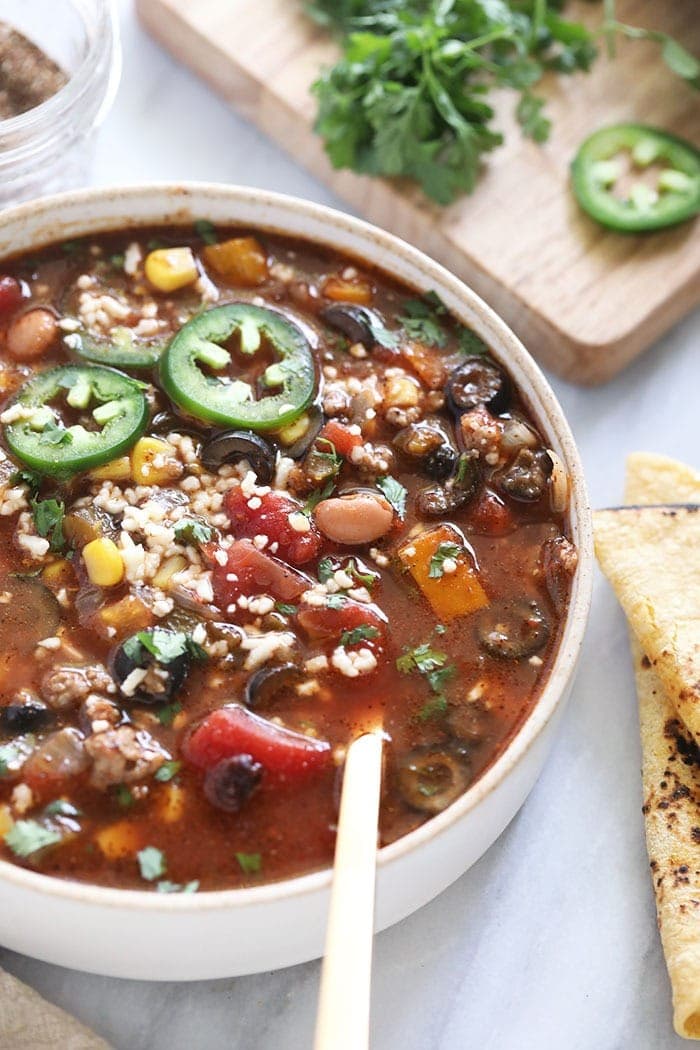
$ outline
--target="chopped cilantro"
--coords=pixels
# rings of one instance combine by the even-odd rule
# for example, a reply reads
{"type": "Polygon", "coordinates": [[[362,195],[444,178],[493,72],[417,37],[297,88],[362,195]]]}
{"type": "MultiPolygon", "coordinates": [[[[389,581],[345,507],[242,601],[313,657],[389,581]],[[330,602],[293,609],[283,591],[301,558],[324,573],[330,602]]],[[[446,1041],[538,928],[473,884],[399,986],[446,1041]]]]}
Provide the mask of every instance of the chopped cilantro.
{"type": "Polygon", "coordinates": [[[201,219],[194,222],[194,228],[199,237],[208,245],[216,243],[217,239],[216,231],[214,225],[208,220],[201,219]]]}
{"type": "Polygon", "coordinates": [[[179,543],[203,544],[208,542],[214,537],[214,529],[206,523],[193,519],[183,519],[176,523],[174,528],[175,536],[179,543]]]}
{"type": "Polygon", "coordinates": [[[117,270],[122,270],[124,266],[125,260],[125,253],[114,253],[109,257],[109,261],[113,268],[117,270]]]}
{"type": "Polygon", "coordinates": [[[148,881],[153,881],[159,878],[166,873],[167,867],[167,863],[164,853],[158,848],[151,846],[146,846],[137,853],[137,858],[141,876],[148,881]]]}
{"type": "Polygon", "coordinates": [[[377,485],[400,518],[404,518],[406,508],[407,490],[404,486],[393,477],[386,475],[377,479],[377,485]]]}
{"type": "Polygon", "coordinates": [[[474,332],[465,326],[460,326],[458,341],[459,343],[459,348],[465,355],[475,355],[488,353],[488,348],[481,338],[474,332]]]}
{"type": "Polygon", "coordinates": [[[327,498],[332,494],[335,484],[333,479],[329,479],[322,489],[316,489],[309,495],[303,508],[303,513],[308,516],[312,513],[318,504],[323,500],[327,498]]]}
{"type": "Polygon", "coordinates": [[[118,804],[123,808],[126,809],[130,808],[134,803],[135,799],[130,789],[125,784],[121,783],[116,787],[116,796],[118,804]]]}
{"type": "Polygon", "coordinates": [[[146,658],[144,650],[154,656],[158,663],[166,665],[171,663],[183,655],[188,654],[199,661],[207,658],[206,651],[187,634],[181,631],[173,631],[159,626],[136,633],[123,643],[123,649],[127,656],[138,666],[142,666],[146,658]]]}
{"type": "Polygon", "coordinates": [[[6,835],[4,841],[17,856],[25,858],[51,845],[55,845],[61,841],[61,833],[54,828],[47,827],[35,820],[18,820],[6,835]]]}
{"type": "Polygon", "coordinates": [[[51,551],[58,552],[64,549],[65,543],[65,537],[63,531],[63,521],[65,509],[63,502],[51,499],[41,501],[33,500],[31,504],[34,522],[38,533],[42,537],[49,539],[51,551]]]}
{"type": "Polygon", "coordinates": [[[0,746],[0,778],[11,772],[16,772],[20,769],[35,746],[35,737],[31,734],[27,734],[0,746]]]}
{"type": "Polygon", "coordinates": [[[363,572],[361,571],[355,558],[350,558],[344,571],[349,575],[369,589],[372,588],[377,579],[377,575],[372,572],[363,572]]]}
{"type": "Polygon", "coordinates": [[[158,769],[155,773],[154,776],[157,781],[165,783],[173,779],[181,769],[182,763],[176,760],[166,760],[158,769]]]}
{"type": "Polygon", "coordinates": [[[172,704],[163,706],[157,713],[157,717],[161,725],[166,726],[171,726],[176,716],[182,709],[182,705],[178,700],[172,704]]]}
{"type": "Polygon", "coordinates": [[[421,721],[444,714],[447,710],[447,699],[443,691],[445,685],[456,673],[456,668],[454,664],[447,664],[447,654],[438,650],[432,649],[429,643],[425,643],[405,653],[396,660],[397,669],[402,673],[407,674],[417,671],[424,677],[434,696],[425,704],[417,716],[421,721]]]}
{"type": "Polygon", "coordinates": [[[262,858],[260,853],[252,853],[236,852],[235,856],[242,871],[246,874],[255,874],[260,872],[262,868],[262,858]]]}
{"type": "Polygon", "coordinates": [[[335,567],[333,561],[329,556],[324,556],[319,562],[317,572],[319,581],[323,583],[327,582],[333,575],[335,571],[335,567]]]}
{"type": "Polygon", "coordinates": [[[426,674],[444,665],[447,659],[447,654],[431,648],[428,642],[408,651],[398,658],[396,662],[397,669],[402,673],[407,674],[417,669],[421,674],[426,674]]]}
{"type": "Polygon", "coordinates": [[[31,498],[37,495],[42,483],[42,477],[38,474],[29,470],[21,469],[13,472],[9,479],[10,486],[23,485],[27,485],[31,498]]]}
{"type": "Polygon", "coordinates": [[[354,628],[343,632],[340,639],[340,645],[343,646],[355,645],[365,640],[375,639],[379,633],[377,627],[367,624],[361,624],[354,628]]]}
{"type": "Polygon", "coordinates": [[[403,306],[404,313],[400,316],[399,320],[410,337],[427,345],[442,348],[446,345],[447,337],[444,329],[438,318],[446,314],[446,309],[435,293],[429,294],[420,299],[411,299],[404,301],[403,306]]]}
{"type": "Polygon", "coordinates": [[[198,880],[193,880],[184,884],[180,884],[165,880],[161,880],[156,885],[156,891],[162,893],[183,893],[188,894],[197,892],[200,884],[198,880]]]}
{"type": "Polygon", "coordinates": [[[445,714],[447,710],[447,698],[442,694],[432,698],[425,703],[418,713],[417,718],[421,721],[426,721],[431,718],[445,714]]]}
{"type": "Polygon", "coordinates": [[[283,602],[275,602],[275,610],[283,615],[291,616],[296,614],[299,608],[295,605],[283,602]]]}
{"type": "Polygon", "coordinates": [[[338,454],[335,444],[330,439],[322,437],[317,437],[315,443],[314,450],[316,458],[327,460],[332,468],[334,474],[337,474],[343,463],[343,457],[338,454]],[[318,445],[327,446],[326,448],[319,448],[318,445]]]}
{"type": "Polygon", "coordinates": [[[348,599],[342,594],[336,593],[334,594],[329,594],[326,599],[326,608],[339,609],[343,607],[348,599]]]}
{"type": "Polygon", "coordinates": [[[446,542],[441,542],[436,549],[430,560],[428,578],[441,578],[444,574],[444,564],[446,560],[456,560],[463,551],[464,548],[454,543],[446,542]]]}

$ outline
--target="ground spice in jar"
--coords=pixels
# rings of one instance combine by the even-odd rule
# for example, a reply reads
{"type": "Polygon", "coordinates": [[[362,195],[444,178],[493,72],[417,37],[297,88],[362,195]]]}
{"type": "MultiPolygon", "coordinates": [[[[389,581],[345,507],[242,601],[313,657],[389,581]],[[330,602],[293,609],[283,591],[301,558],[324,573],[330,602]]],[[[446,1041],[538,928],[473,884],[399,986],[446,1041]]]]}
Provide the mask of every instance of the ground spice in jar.
{"type": "Polygon", "coordinates": [[[55,94],[66,84],[68,77],[54,61],[26,37],[6,23],[0,21],[0,121],[22,114],[44,102],[55,94]]]}

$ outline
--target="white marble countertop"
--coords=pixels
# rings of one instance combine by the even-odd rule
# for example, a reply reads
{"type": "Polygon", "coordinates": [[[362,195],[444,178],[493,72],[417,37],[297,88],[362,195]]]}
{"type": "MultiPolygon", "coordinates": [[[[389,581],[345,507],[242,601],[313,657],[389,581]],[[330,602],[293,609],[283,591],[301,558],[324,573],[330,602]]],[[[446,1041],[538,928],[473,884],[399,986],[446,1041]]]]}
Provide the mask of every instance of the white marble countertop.
{"type": "MultiPolygon", "coordinates": [[[[373,997],[373,1050],[560,1050],[668,1050],[685,1045],[672,1031],[669,987],[657,931],[643,836],[636,705],[624,620],[607,586],[598,577],[581,670],[550,759],[541,778],[519,815],[481,861],[431,904],[376,939],[373,997]]],[[[318,979],[317,962],[269,974],[186,985],[141,983],[88,976],[0,950],[0,964],[85,1021],[120,1050],[302,1050],[311,1047],[318,979]]],[[[95,179],[98,183],[180,178],[218,180],[270,188],[337,205],[332,195],[162,52],[138,27],[128,0],[121,0],[125,64],[120,92],[99,139],[95,179]]],[[[648,449],[687,459],[697,452],[700,313],[673,330],[643,358],[603,389],[583,390],[552,379],[580,446],[594,506],[617,504],[622,490],[624,456],[633,449],[648,449]]]]}

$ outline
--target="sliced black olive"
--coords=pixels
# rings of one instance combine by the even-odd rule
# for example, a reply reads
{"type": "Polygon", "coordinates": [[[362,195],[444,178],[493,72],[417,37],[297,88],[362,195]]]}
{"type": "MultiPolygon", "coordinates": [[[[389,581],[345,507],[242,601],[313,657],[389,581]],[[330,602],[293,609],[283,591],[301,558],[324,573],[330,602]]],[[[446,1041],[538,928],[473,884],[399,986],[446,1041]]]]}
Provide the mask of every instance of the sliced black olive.
{"type": "Polygon", "coordinates": [[[492,656],[503,659],[516,660],[531,656],[546,646],[550,631],[548,622],[535,600],[503,600],[492,604],[481,612],[477,626],[477,633],[480,645],[492,656]]]}
{"type": "Polygon", "coordinates": [[[259,481],[266,485],[272,478],[275,470],[276,454],[271,445],[261,436],[249,431],[227,431],[218,434],[203,444],[200,454],[201,461],[208,471],[215,472],[226,463],[234,463],[244,459],[249,462],[259,481]]]}
{"type": "Polygon", "coordinates": [[[204,794],[212,805],[227,812],[237,812],[260,785],[263,774],[263,766],[248,754],[239,754],[221,760],[214,767],[207,771],[204,782],[204,794]]]}
{"type": "Polygon", "coordinates": [[[522,448],[511,465],[500,478],[500,485],[507,495],[519,501],[528,502],[533,502],[542,498],[547,490],[548,481],[553,469],[552,459],[544,449],[522,448]]]}
{"type": "Polygon", "coordinates": [[[433,746],[412,750],[400,760],[398,771],[398,785],[401,794],[410,807],[425,813],[434,814],[442,811],[464,792],[470,781],[469,767],[464,761],[449,751],[433,746]]]}
{"type": "Polygon", "coordinates": [[[361,343],[367,348],[371,348],[377,341],[375,333],[384,327],[378,316],[370,310],[358,305],[337,303],[331,305],[321,310],[320,317],[324,322],[344,335],[352,344],[361,343]]]}
{"type": "Polygon", "coordinates": [[[452,474],[459,458],[456,449],[448,444],[443,444],[427,455],[422,464],[423,471],[428,477],[438,481],[444,480],[452,474]]]}
{"type": "MultiPolygon", "coordinates": [[[[140,640],[138,634],[124,641],[116,651],[112,663],[112,673],[123,695],[130,699],[146,703],[169,702],[183,684],[190,669],[191,657],[187,651],[182,652],[170,659],[159,658],[148,650],[140,640]],[[145,675],[134,673],[145,671],[145,675]]],[[[159,627],[158,632],[161,639],[167,634],[175,637],[175,633],[159,627]]]]}
{"type": "Polygon", "coordinates": [[[282,446],[283,455],[295,460],[300,458],[310,449],[318,434],[324,421],[323,413],[318,405],[312,405],[307,409],[305,414],[309,417],[309,425],[306,431],[299,439],[289,446],[282,446]]]}
{"type": "Polygon", "coordinates": [[[263,667],[248,679],[245,689],[244,702],[247,707],[254,709],[266,708],[278,693],[293,686],[300,681],[302,674],[299,667],[291,663],[263,667]]]}
{"type": "Polygon", "coordinates": [[[202,441],[205,433],[204,428],[195,421],[187,419],[167,410],[156,412],[152,418],[149,429],[151,433],[162,434],[174,433],[192,436],[202,441]]]}
{"type": "Polygon", "coordinates": [[[45,727],[54,717],[53,712],[42,702],[38,698],[27,695],[24,703],[12,703],[0,709],[0,730],[13,735],[32,732],[45,727]]]}
{"type": "Polygon", "coordinates": [[[423,489],[417,494],[416,505],[418,513],[425,517],[441,517],[457,510],[471,500],[477,494],[481,481],[481,470],[478,457],[468,453],[463,453],[458,457],[456,470],[452,477],[443,485],[436,484],[423,489]]]}
{"type": "Polygon", "coordinates": [[[504,411],[510,399],[510,383],[506,374],[488,357],[481,355],[474,355],[466,359],[451,372],[447,386],[448,399],[453,409],[459,414],[484,405],[491,412],[496,415],[504,411]]]}
{"type": "Polygon", "coordinates": [[[480,700],[465,702],[451,706],[448,721],[450,729],[456,738],[468,744],[483,743],[491,736],[494,728],[494,716],[492,711],[480,700]]]}
{"type": "Polygon", "coordinates": [[[33,651],[39,641],[45,638],[54,636],[60,621],[60,607],[54,594],[36,578],[17,575],[7,575],[0,582],[0,652],[14,651],[21,656],[33,651]]]}

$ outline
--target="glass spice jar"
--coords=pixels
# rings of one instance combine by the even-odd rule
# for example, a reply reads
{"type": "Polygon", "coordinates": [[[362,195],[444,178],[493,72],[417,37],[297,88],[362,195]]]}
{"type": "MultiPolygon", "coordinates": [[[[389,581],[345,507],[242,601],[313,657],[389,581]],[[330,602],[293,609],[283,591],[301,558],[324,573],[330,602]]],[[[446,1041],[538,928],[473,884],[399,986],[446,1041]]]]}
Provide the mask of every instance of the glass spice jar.
{"type": "MultiPolygon", "coordinates": [[[[38,105],[0,120],[0,207],[25,199],[82,184],[87,180],[93,155],[95,132],[111,105],[117,88],[121,67],[118,26],[114,4],[109,0],[0,0],[0,21],[23,35],[39,49],[29,60],[39,62],[43,59],[49,75],[53,62],[67,78],[62,86],[38,105]]],[[[5,65],[5,80],[11,97],[13,71],[18,49],[12,48],[9,62],[5,65]]]]}

